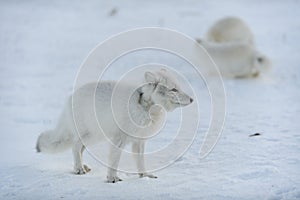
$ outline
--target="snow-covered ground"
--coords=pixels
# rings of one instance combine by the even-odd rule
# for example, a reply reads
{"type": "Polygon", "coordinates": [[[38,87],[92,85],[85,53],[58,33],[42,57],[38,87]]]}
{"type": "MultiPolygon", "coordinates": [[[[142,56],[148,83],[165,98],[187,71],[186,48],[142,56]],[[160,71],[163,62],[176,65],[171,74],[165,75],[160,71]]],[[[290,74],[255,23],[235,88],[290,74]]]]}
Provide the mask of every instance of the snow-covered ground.
{"type": "MultiPolygon", "coordinates": [[[[300,199],[300,59],[299,55],[300,49],[300,1],[293,0],[283,1],[210,1],[158,1],[95,1],[66,0],[44,1],[33,0],[23,1],[0,1],[0,155],[0,199],[300,199]],[[167,27],[184,33],[192,37],[201,37],[214,21],[228,15],[239,16],[247,22],[255,34],[258,48],[273,60],[273,72],[255,80],[225,80],[227,99],[227,117],[223,133],[214,150],[204,159],[200,159],[198,153],[204,133],[200,127],[198,136],[188,152],[171,166],[157,172],[158,179],[141,179],[134,175],[120,174],[124,181],[116,184],[105,184],[106,169],[86,153],[83,158],[93,170],[88,174],[80,176],[72,174],[72,157],[70,151],[55,155],[40,155],[35,152],[35,142],[39,133],[54,126],[67,96],[71,92],[76,73],[81,63],[93,47],[113,34],[136,27],[150,26],[167,27]],[[260,137],[248,137],[255,132],[263,133],[260,137]]],[[[162,143],[155,139],[151,145],[159,147],[162,143]]],[[[155,57],[156,61],[163,61],[165,56],[155,57]]],[[[149,59],[145,54],[139,58],[141,63],[143,59],[149,59]]],[[[127,58],[126,65],[136,63],[127,58]]],[[[176,64],[177,61],[170,58],[167,62],[176,64]]],[[[165,135],[172,134],[172,125],[165,135]]],[[[194,77],[190,77],[192,84],[197,82],[194,77]]],[[[204,118],[209,118],[209,114],[204,111],[204,118]]],[[[209,102],[206,95],[202,102],[209,102]]]]}

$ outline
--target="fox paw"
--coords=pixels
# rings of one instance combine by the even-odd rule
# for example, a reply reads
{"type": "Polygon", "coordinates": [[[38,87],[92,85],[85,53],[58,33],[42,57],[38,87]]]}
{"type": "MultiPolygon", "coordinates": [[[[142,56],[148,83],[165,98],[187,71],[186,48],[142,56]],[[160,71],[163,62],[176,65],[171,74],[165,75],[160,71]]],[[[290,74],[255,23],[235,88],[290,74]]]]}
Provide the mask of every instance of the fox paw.
{"type": "Polygon", "coordinates": [[[115,183],[119,181],[122,181],[122,179],[121,179],[117,176],[107,176],[107,182],[110,183],[115,183]]]}
{"type": "Polygon", "coordinates": [[[76,174],[80,175],[85,174],[90,171],[92,170],[86,165],[82,165],[84,166],[75,169],[74,172],[76,174]]]}
{"type": "Polygon", "coordinates": [[[139,177],[141,178],[146,177],[152,178],[156,178],[158,177],[154,175],[149,173],[139,173],[139,177]]]}

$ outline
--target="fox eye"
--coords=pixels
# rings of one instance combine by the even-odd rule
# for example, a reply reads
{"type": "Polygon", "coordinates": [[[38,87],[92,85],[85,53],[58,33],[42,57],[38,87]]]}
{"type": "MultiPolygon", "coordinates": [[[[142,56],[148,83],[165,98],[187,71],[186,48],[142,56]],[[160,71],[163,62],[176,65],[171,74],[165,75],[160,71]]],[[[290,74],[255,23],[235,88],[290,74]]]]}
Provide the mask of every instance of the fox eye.
{"type": "Polygon", "coordinates": [[[178,92],[179,91],[175,88],[171,89],[170,91],[174,92],[178,92]]]}
{"type": "Polygon", "coordinates": [[[260,64],[261,63],[263,62],[263,58],[262,57],[258,57],[257,60],[260,64]]]}

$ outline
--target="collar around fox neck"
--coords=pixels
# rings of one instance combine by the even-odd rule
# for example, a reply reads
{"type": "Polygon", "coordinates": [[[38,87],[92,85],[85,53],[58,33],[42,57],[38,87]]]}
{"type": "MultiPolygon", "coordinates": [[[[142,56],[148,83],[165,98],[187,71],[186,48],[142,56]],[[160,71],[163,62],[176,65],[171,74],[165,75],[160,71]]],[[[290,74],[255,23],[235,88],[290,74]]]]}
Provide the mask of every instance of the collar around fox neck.
{"type": "Polygon", "coordinates": [[[142,92],[140,92],[139,95],[138,103],[147,111],[149,111],[152,105],[153,107],[154,103],[151,98],[152,97],[145,97],[145,94],[142,92]]]}
{"type": "MultiPolygon", "coordinates": [[[[147,111],[149,111],[150,110],[151,106],[155,105],[155,104],[152,99],[150,95],[145,94],[142,89],[141,87],[139,91],[138,89],[139,96],[138,99],[138,103],[147,111]]],[[[157,85],[157,83],[149,83],[153,86],[152,91],[154,91],[156,89],[157,85]]]]}

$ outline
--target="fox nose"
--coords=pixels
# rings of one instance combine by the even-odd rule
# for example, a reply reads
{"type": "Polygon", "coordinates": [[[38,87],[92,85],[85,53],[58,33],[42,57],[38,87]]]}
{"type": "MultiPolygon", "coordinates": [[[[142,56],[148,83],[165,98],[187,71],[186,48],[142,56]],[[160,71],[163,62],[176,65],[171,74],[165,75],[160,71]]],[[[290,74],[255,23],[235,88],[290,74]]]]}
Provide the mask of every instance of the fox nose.
{"type": "Polygon", "coordinates": [[[191,99],[190,97],[190,103],[194,102],[193,101],[192,97],[191,99]]]}

